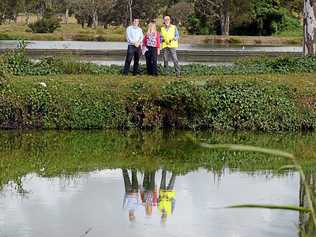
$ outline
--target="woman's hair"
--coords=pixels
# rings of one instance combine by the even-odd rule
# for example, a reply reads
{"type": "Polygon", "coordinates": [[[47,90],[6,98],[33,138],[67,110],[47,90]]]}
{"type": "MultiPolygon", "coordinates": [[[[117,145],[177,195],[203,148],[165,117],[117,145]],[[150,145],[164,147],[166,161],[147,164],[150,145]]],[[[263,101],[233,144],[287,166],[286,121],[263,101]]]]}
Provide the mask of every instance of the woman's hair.
{"type": "Polygon", "coordinates": [[[152,33],[157,32],[157,30],[156,23],[154,22],[150,22],[148,25],[148,29],[147,33],[152,33]]]}

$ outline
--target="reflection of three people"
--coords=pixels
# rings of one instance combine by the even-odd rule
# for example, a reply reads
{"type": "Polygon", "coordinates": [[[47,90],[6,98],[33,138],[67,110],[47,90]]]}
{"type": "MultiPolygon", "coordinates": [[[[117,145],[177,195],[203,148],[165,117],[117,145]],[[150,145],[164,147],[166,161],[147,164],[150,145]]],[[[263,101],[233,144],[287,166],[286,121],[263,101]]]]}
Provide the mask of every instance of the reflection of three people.
{"type": "Polygon", "coordinates": [[[162,173],[159,194],[159,198],[157,192],[155,182],[156,171],[144,173],[143,183],[142,187],[139,187],[137,175],[137,170],[131,170],[131,178],[127,169],[122,169],[124,181],[125,189],[125,194],[123,206],[128,210],[129,214],[129,220],[134,222],[135,218],[135,212],[137,208],[143,207],[145,208],[145,212],[147,216],[151,216],[153,212],[153,208],[157,207],[161,215],[161,220],[164,224],[168,217],[173,213],[175,206],[175,197],[176,193],[174,188],[176,177],[172,172],[172,175],[167,186],[167,171],[163,169],[162,173]]]}

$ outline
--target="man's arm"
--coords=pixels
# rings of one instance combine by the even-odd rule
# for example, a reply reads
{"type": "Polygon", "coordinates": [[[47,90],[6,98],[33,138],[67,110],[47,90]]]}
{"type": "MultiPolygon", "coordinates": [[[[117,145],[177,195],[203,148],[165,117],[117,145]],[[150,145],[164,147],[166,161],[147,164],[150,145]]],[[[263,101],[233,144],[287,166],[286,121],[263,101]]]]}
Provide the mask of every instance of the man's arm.
{"type": "Polygon", "coordinates": [[[144,38],[144,35],[142,29],[141,32],[141,37],[140,42],[142,42],[144,38]]]}
{"type": "Polygon", "coordinates": [[[131,29],[129,26],[126,31],[126,39],[129,44],[134,44],[134,41],[133,43],[131,33],[131,29]]]}
{"type": "Polygon", "coordinates": [[[139,41],[137,43],[138,46],[142,44],[140,43],[142,43],[144,39],[144,35],[142,30],[140,28],[139,35],[140,33],[139,37],[139,41]]]}

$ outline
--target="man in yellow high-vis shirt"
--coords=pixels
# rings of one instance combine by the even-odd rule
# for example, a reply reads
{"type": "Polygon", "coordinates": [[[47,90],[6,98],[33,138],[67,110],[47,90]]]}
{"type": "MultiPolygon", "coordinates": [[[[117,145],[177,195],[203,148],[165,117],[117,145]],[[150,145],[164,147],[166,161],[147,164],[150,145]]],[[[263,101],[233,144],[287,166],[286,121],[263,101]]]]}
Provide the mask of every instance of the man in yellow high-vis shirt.
{"type": "Polygon", "coordinates": [[[173,175],[173,172],[168,185],[168,187],[166,182],[167,180],[167,171],[163,169],[162,174],[160,188],[159,193],[158,208],[161,214],[161,219],[162,223],[166,223],[168,216],[170,216],[173,212],[175,208],[175,200],[176,192],[174,188],[176,177],[174,173],[173,175]]]}
{"type": "Polygon", "coordinates": [[[171,20],[170,16],[165,16],[163,20],[164,20],[164,25],[161,29],[161,37],[163,53],[164,65],[165,68],[168,67],[168,56],[171,55],[172,61],[173,61],[177,77],[178,76],[180,76],[180,68],[179,61],[177,57],[177,53],[176,50],[179,46],[179,34],[178,30],[176,26],[171,24],[171,20]]]}

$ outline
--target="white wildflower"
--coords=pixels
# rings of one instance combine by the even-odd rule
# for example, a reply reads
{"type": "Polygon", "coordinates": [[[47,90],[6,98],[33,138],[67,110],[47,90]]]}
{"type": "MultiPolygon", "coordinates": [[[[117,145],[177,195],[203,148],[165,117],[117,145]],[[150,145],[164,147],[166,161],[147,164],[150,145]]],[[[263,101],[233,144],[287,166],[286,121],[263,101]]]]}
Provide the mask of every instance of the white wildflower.
{"type": "Polygon", "coordinates": [[[40,82],[39,84],[44,87],[47,87],[47,84],[43,82],[40,82]]]}

